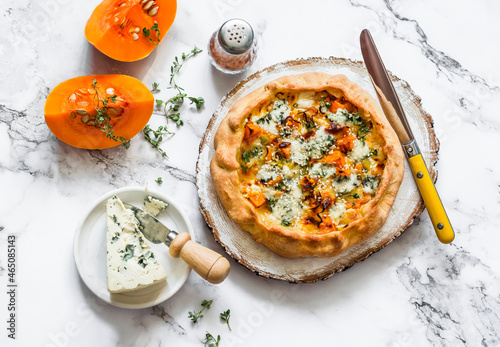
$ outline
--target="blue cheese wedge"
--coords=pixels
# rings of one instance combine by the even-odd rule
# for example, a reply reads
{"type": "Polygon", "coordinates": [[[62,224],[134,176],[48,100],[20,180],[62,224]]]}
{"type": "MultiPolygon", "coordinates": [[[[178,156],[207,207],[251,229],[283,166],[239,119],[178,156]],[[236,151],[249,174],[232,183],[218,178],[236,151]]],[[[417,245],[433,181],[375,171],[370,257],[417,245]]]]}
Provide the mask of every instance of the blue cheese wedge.
{"type": "Polygon", "coordinates": [[[167,203],[158,199],[149,196],[144,199],[143,206],[143,211],[144,211],[156,217],[160,212],[168,207],[167,203]]]}
{"type": "Polygon", "coordinates": [[[118,197],[114,196],[108,200],[106,207],[107,213],[107,275],[108,291],[112,293],[120,293],[136,291],[163,281],[165,280],[167,276],[165,271],[155,258],[154,254],[142,235],[139,229],[139,223],[133,214],[132,211],[126,208],[118,197]]]}

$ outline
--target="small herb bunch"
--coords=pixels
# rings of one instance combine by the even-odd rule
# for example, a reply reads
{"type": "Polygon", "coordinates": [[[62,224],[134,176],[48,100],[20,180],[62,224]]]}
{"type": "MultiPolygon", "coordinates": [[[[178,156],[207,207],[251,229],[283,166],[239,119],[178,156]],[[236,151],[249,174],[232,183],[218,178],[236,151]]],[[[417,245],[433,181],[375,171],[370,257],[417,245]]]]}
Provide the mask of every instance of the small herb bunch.
{"type": "Polygon", "coordinates": [[[106,137],[118,142],[122,142],[127,150],[130,146],[130,140],[126,140],[121,136],[116,136],[110,124],[111,119],[108,113],[108,107],[109,102],[115,102],[118,95],[107,96],[109,97],[104,98],[99,91],[97,84],[97,80],[93,79],[91,86],[95,91],[94,98],[94,104],[97,114],[95,120],[94,126],[98,128],[106,134],[106,137]]]}
{"type": "MultiPolygon", "coordinates": [[[[171,67],[170,72],[169,89],[173,89],[178,93],[166,101],[160,99],[156,99],[156,104],[161,107],[166,118],[175,122],[177,126],[181,126],[184,124],[181,118],[180,109],[186,98],[190,100],[190,103],[195,105],[198,110],[202,107],[205,101],[202,97],[194,97],[186,95],[184,88],[181,87],[176,83],[175,78],[177,74],[181,69],[186,61],[202,51],[195,46],[189,53],[182,53],[180,60],[177,56],[176,56],[171,67]]],[[[166,126],[161,126],[155,131],[148,126],[143,129],[144,136],[149,143],[161,153],[163,157],[167,157],[166,153],[159,146],[163,139],[163,135],[167,134],[171,135],[172,133],[168,131],[166,126]]],[[[151,91],[154,92],[160,92],[159,83],[154,82],[151,91]]],[[[144,34],[146,34],[143,29],[144,34]]]]}

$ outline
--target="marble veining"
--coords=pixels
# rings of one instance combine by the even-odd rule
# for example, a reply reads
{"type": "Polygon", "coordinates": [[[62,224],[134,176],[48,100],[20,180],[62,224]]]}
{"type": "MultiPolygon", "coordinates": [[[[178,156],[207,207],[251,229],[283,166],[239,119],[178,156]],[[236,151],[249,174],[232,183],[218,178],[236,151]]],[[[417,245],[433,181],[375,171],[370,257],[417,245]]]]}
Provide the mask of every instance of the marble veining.
{"type": "MultiPolygon", "coordinates": [[[[99,1],[50,0],[45,2],[21,1],[0,4],[0,29],[4,34],[0,47],[0,286],[1,346],[202,346],[207,331],[220,336],[222,346],[500,346],[500,260],[499,245],[500,164],[494,153],[500,146],[500,71],[497,67],[500,55],[497,43],[499,3],[485,0],[472,4],[464,1],[416,2],[396,0],[288,1],[286,12],[281,2],[231,0],[179,1],[176,21],[162,44],[151,56],[137,63],[119,63],[102,55],[87,43],[82,32],[88,17],[99,1]],[[452,245],[441,245],[436,239],[426,210],[396,241],[350,269],[319,283],[294,285],[258,277],[232,260],[230,277],[218,286],[208,284],[192,273],[182,289],[168,301],[148,309],[130,310],[116,308],[98,300],[80,279],[73,261],[73,236],[76,225],[93,200],[116,188],[139,185],[160,190],[180,203],[191,221],[199,242],[221,253],[223,249],[215,242],[199,211],[195,175],[198,146],[211,116],[222,98],[236,83],[260,69],[280,61],[313,56],[337,56],[361,61],[359,31],[370,28],[388,69],[409,83],[433,118],[440,145],[437,186],[457,235],[452,245]],[[210,34],[225,20],[236,16],[249,21],[260,36],[260,51],[255,65],[239,76],[225,76],[210,66],[206,51],[187,62],[177,81],[191,94],[207,100],[201,111],[187,105],[182,110],[184,127],[168,126],[175,134],[164,143],[168,158],[162,158],[139,135],[132,140],[129,151],[122,146],[102,151],[78,150],[56,140],[44,122],[43,107],[50,90],[61,81],[80,75],[99,73],[127,73],[142,80],[148,86],[157,81],[163,88],[156,98],[169,98],[169,69],[174,57],[197,46],[205,50],[210,34]],[[17,328],[16,341],[6,337],[8,267],[6,253],[8,235],[16,235],[17,328]],[[214,299],[213,305],[195,325],[188,317],[188,311],[199,310],[202,299],[214,299]],[[219,313],[231,308],[231,332],[219,318],[219,313]]],[[[166,124],[160,110],[156,110],[150,122],[153,127],[166,124]]]]}

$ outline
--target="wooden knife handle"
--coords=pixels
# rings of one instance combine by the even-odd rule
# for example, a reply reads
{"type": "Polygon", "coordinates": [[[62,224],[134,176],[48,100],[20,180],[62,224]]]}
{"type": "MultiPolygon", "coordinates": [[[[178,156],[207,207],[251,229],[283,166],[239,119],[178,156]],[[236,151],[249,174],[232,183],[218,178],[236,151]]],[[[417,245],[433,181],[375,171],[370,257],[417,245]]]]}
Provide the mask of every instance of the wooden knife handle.
{"type": "Polygon", "coordinates": [[[227,259],[218,253],[191,240],[191,236],[186,232],[182,232],[174,238],[169,248],[169,252],[172,257],[183,259],[193,270],[210,283],[217,284],[221,283],[228,276],[230,269],[230,265],[227,259]]]}
{"type": "Polygon", "coordinates": [[[449,243],[454,240],[455,235],[452,227],[442,203],[421,154],[420,154],[407,158],[421,194],[438,238],[443,243],[449,243]]]}

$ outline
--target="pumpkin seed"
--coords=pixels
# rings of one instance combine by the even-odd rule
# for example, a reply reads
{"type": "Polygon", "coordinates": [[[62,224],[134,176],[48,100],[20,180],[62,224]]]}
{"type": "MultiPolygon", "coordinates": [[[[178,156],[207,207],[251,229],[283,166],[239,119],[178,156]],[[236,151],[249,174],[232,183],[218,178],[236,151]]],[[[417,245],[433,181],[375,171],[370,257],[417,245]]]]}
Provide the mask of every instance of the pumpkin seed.
{"type": "Polygon", "coordinates": [[[143,4],[149,0],[141,0],[140,4],[143,4]]]}
{"type": "Polygon", "coordinates": [[[95,125],[95,121],[93,120],[91,120],[87,122],[86,125],[93,126],[95,125]]]}
{"type": "Polygon", "coordinates": [[[77,95],[73,94],[69,97],[69,101],[72,102],[74,102],[76,100],[76,96],[77,95]]]}
{"type": "Polygon", "coordinates": [[[70,114],[70,118],[72,119],[76,118],[76,114],[73,110],[70,114]]]}
{"type": "Polygon", "coordinates": [[[148,15],[150,16],[154,16],[158,13],[159,7],[160,6],[157,6],[153,7],[150,11],[149,9],[148,15]]]}
{"type": "Polygon", "coordinates": [[[146,4],[144,4],[142,8],[144,8],[142,9],[146,11],[148,10],[153,6],[154,2],[155,1],[151,1],[147,2],[146,4]]]}
{"type": "Polygon", "coordinates": [[[137,33],[141,32],[140,31],[140,28],[138,27],[137,27],[133,30],[137,33]]]}
{"type": "Polygon", "coordinates": [[[118,106],[119,107],[111,107],[107,109],[107,112],[109,116],[116,116],[120,115],[123,111],[123,108],[118,106]]]}
{"type": "Polygon", "coordinates": [[[81,121],[86,124],[87,124],[88,121],[89,123],[90,117],[87,113],[85,116],[84,114],[81,118],[81,121]]]}
{"type": "Polygon", "coordinates": [[[87,111],[84,109],[78,109],[74,110],[77,111],[75,112],[82,116],[88,115],[87,111]]]}
{"type": "Polygon", "coordinates": [[[121,30],[122,29],[125,28],[128,24],[129,23],[129,19],[128,18],[124,18],[120,25],[121,30]]]}
{"type": "Polygon", "coordinates": [[[133,39],[137,41],[139,38],[138,34],[137,33],[133,33],[132,35],[133,39]]]}
{"type": "Polygon", "coordinates": [[[106,93],[109,95],[113,95],[114,93],[114,89],[112,88],[108,88],[107,90],[106,88],[106,93]]]}

